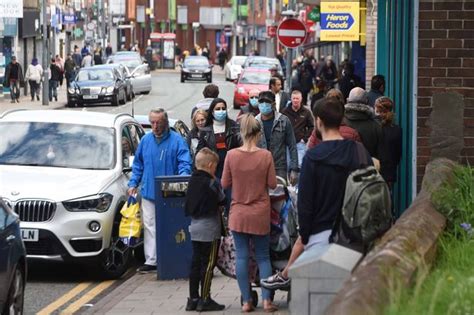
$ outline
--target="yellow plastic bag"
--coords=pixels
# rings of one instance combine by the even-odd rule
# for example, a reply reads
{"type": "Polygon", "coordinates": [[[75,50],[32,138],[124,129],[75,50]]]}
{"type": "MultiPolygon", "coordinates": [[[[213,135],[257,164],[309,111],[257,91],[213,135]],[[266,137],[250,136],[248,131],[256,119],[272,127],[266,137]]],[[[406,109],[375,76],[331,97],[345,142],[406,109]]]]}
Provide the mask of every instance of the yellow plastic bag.
{"type": "Polygon", "coordinates": [[[131,245],[139,239],[141,235],[141,219],[140,206],[135,197],[129,196],[127,203],[125,203],[120,212],[122,216],[119,228],[119,236],[122,240],[125,245],[131,245]]]}

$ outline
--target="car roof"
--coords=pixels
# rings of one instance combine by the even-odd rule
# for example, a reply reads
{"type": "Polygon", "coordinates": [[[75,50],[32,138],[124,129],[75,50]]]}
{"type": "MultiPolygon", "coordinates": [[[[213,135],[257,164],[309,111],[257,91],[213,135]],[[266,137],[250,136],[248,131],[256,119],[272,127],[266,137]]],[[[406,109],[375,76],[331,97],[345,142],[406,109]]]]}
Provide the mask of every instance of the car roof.
{"type": "Polygon", "coordinates": [[[89,70],[106,69],[112,69],[118,66],[121,66],[118,64],[104,64],[100,65],[95,65],[91,67],[83,68],[80,70],[84,69],[89,70]]]}
{"type": "Polygon", "coordinates": [[[250,72],[263,73],[270,72],[269,69],[263,68],[257,68],[249,67],[244,69],[242,74],[246,72],[250,72]]]}
{"type": "Polygon", "coordinates": [[[57,110],[14,110],[8,111],[0,115],[0,123],[5,121],[10,122],[41,122],[64,123],[76,124],[103,127],[114,127],[115,123],[118,119],[125,120],[131,120],[134,118],[130,115],[125,113],[117,114],[113,114],[85,111],[57,110]]]}

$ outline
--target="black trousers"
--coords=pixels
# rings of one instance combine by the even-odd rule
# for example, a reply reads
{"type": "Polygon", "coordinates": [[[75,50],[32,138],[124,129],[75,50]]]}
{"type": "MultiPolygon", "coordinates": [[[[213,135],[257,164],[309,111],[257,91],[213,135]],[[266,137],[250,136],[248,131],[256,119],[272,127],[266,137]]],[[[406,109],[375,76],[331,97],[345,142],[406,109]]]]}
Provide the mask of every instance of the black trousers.
{"type": "Polygon", "coordinates": [[[38,97],[39,97],[40,91],[40,86],[38,82],[35,81],[37,80],[29,80],[30,90],[32,100],[34,99],[35,95],[38,97]]]}
{"type": "Polygon", "coordinates": [[[213,271],[217,261],[218,250],[220,242],[218,239],[211,242],[204,242],[192,241],[193,250],[191,268],[189,282],[190,298],[195,299],[200,297],[204,299],[209,298],[210,296],[211,283],[213,275],[213,271]],[[199,295],[199,285],[201,285],[201,291],[199,295]]]}

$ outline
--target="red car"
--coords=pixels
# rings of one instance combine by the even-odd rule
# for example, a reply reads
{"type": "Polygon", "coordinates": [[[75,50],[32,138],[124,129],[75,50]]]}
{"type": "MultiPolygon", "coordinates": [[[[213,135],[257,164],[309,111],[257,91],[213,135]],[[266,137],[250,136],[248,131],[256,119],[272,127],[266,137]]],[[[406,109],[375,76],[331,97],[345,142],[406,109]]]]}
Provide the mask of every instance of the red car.
{"type": "Polygon", "coordinates": [[[234,109],[238,109],[242,106],[248,105],[248,95],[249,91],[253,89],[257,89],[261,91],[265,91],[269,89],[269,84],[271,76],[270,72],[266,69],[246,68],[242,72],[235,87],[234,94],[234,98],[233,105],[234,109]]]}

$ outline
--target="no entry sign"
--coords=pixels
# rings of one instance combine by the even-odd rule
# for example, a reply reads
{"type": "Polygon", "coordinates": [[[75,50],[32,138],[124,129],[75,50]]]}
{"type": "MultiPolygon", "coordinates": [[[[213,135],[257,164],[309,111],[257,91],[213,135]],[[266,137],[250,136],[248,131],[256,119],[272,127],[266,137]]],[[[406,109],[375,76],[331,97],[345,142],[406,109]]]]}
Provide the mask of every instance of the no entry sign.
{"type": "Polygon", "coordinates": [[[282,45],[288,48],[295,48],[299,46],[304,43],[307,35],[307,31],[304,23],[297,19],[292,18],[288,18],[281,22],[278,27],[277,34],[278,39],[282,45]]]}

